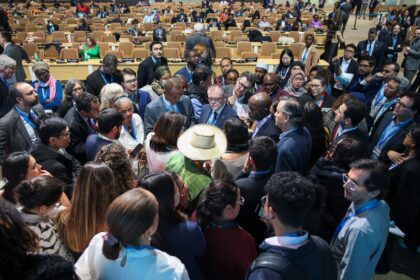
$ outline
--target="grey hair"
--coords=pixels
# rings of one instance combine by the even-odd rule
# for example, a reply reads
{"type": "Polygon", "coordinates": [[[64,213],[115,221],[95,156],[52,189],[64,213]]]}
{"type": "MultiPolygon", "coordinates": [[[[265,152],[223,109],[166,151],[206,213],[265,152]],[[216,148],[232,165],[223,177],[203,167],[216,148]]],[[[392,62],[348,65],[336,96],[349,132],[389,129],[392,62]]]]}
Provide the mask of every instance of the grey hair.
{"type": "Polygon", "coordinates": [[[4,70],[7,67],[15,67],[16,65],[16,61],[8,56],[3,54],[1,55],[0,56],[0,70],[4,70]]]}
{"type": "Polygon", "coordinates": [[[303,125],[303,121],[304,109],[302,105],[297,99],[291,98],[287,99],[283,98],[279,100],[283,102],[284,102],[282,113],[289,115],[289,120],[292,125],[296,127],[302,127],[303,125]]]}
{"type": "Polygon", "coordinates": [[[116,96],[115,103],[115,108],[117,108],[118,109],[120,105],[125,102],[129,102],[129,103],[133,104],[132,100],[127,96],[125,95],[117,97],[116,96]]]}
{"type": "Polygon", "coordinates": [[[71,79],[67,81],[64,88],[64,93],[65,97],[70,96],[68,97],[72,97],[72,93],[73,89],[77,83],[78,84],[83,88],[83,91],[86,91],[86,89],[82,81],[75,79],[71,79]]]}
{"type": "Polygon", "coordinates": [[[394,80],[398,83],[399,82],[398,92],[401,92],[410,88],[411,86],[411,84],[409,80],[405,77],[396,76],[394,80]]]}
{"type": "Polygon", "coordinates": [[[100,93],[101,105],[101,110],[108,108],[111,108],[111,102],[113,102],[117,96],[120,96],[124,94],[124,90],[123,90],[122,86],[116,83],[111,83],[106,85],[105,85],[102,89],[100,93]]]}
{"type": "Polygon", "coordinates": [[[227,96],[227,94],[226,87],[223,87],[217,84],[212,84],[214,85],[210,85],[207,91],[208,92],[210,91],[221,90],[223,94],[223,96],[227,96]]]}

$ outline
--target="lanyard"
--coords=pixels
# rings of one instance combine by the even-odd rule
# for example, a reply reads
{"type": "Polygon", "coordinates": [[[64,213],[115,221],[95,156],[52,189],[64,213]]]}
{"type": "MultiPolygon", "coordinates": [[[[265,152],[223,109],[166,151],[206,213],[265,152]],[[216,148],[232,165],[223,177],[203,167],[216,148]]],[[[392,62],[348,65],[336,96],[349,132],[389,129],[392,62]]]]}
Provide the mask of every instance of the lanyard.
{"type": "Polygon", "coordinates": [[[290,65],[285,71],[281,70],[280,71],[280,76],[282,79],[286,78],[287,75],[290,69],[290,65]]]}
{"type": "Polygon", "coordinates": [[[382,134],[378,142],[377,146],[381,147],[393,136],[397,133],[400,128],[404,126],[409,122],[412,120],[410,119],[408,120],[403,122],[399,124],[396,124],[396,120],[393,120],[387,127],[382,134]]]}
{"type": "Polygon", "coordinates": [[[305,235],[308,233],[305,231],[298,231],[300,232],[290,233],[289,233],[281,235],[281,237],[300,237],[305,235]]]}
{"type": "Polygon", "coordinates": [[[379,202],[377,199],[374,199],[359,209],[354,212],[355,213],[350,213],[350,215],[347,215],[340,223],[335,230],[333,237],[333,241],[335,239],[341,230],[346,224],[352,218],[364,212],[372,209],[378,206],[379,202]]]}
{"type": "Polygon", "coordinates": [[[48,99],[49,95],[49,92],[47,91],[42,87],[40,87],[42,94],[44,100],[48,99]]]}
{"type": "Polygon", "coordinates": [[[124,129],[137,141],[137,137],[136,132],[134,127],[134,123],[132,119],[130,122],[130,126],[132,131],[132,133],[129,133],[129,132],[125,126],[124,125],[124,129]]]}
{"type": "Polygon", "coordinates": [[[152,246],[148,245],[122,245],[126,248],[129,249],[140,250],[138,251],[143,250],[152,250],[156,249],[152,246]]]}
{"type": "MultiPolygon", "coordinates": [[[[105,83],[105,84],[109,84],[109,82],[100,70],[99,71],[99,72],[102,78],[105,83]]],[[[113,80],[112,74],[110,75],[111,77],[111,83],[115,82],[113,80]]]]}
{"type": "Polygon", "coordinates": [[[26,122],[34,129],[36,128],[35,124],[20,110],[17,108],[15,108],[17,113],[22,117],[25,121],[26,122]]]}

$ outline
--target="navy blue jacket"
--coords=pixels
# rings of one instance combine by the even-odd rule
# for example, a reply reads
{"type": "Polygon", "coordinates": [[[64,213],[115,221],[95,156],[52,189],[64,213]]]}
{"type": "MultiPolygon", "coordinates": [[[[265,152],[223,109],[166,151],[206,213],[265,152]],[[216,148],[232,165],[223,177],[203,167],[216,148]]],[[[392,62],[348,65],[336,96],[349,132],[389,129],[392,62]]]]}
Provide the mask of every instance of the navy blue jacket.
{"type": "Polygon", "coordinates": [[[282,132],[280,128],[277,127],[275,123],[275,119],[273,114],[271,114],[270,118],[264,123],[253,138],[256,137],[266,136],[271,138],[272,139],[276,142],[278,141],[280,133],[282,132]]]}
{"type": "MultiPolygon", "coordinates": [[[[231,108],[230,106],[226,105],[225,106],[218,117],[215,126],[219,127],[219,128],[223,129],[224,124],[228,119],[233,118],[238,118],[236,111],[231,108]]],[[[199,123],[207,123],[208,119],[209,119],[211,114],[212,114],[212,109],[209,104],[203,106],[199,121],[199,123]]]]}
{"type": "Polygon", "coordinates": [[[106,145],[109,144],[114,143],[112,142],[107,140],[99,137],[95,134],[90,134],[92,135],[89,135],[86,141],[85,150],[86,148],[86,156],[88,161],[91,161],[95,159],[96,155],[101,148],[106,145]]]}
{"type": "Polygon", "coordinates": [[[306,128],[300,128],[285,135],[280,135],[280,139],[277,144],[277,149],[278,153],[276,165],[275,169],[275,173],[283,171],[294,171],[299,172],[302,174],[306,174],[308,171],[312,147],[312,143],[311,136],[309,132],[306,128]]]}

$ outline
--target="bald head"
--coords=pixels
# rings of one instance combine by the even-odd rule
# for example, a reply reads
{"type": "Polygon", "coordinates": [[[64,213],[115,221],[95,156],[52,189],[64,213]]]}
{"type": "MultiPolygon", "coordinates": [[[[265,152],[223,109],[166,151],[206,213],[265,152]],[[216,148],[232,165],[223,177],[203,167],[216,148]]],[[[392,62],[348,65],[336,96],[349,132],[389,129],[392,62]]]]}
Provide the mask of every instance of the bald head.
{"type": "Polygon", "coordinates": [[[248,101],[248,103],[249,115],[251,119],[259,121],[265,117],[270,113],[271,101],[269,95],[263,92],[259,92],[261,93],[257,93],[250,97],[248,101]]]}
{"type": "Polygon", "coordinates": [[[275,73],[268,73],[264,76],[263,81],[263,86],[269,95],[275,94],[277,92],[278,88],[278,84],[277,77],[275,73]]]}

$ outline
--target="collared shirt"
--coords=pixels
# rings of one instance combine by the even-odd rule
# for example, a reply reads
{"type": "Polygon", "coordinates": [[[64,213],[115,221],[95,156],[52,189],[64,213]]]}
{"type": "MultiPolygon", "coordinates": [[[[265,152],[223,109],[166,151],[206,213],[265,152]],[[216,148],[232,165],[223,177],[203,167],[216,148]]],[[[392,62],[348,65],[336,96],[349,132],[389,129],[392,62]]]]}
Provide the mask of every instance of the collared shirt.
{"type": "Polygon", "coordinates": [[[221,113],[226,105],[225,103],[223,106],[216,111],[212,110],[212,111],[209,118],[207,122],[209,124],[213,124],[214,126],[216,122],[221,113]],[[212,119],[214,118],[214,113],[218,113],[217,114],[216,120],[212,119]]]}
{"type": "Polygon", "coordinates": [[[166,99],[164,94],[162,95],[165,106],[167,112],[177,112],[179,113],[180,111],[178,105],[179,104],[173,104],[171,103],[167,100],[166,99]]]}
{"type": "Polygon", "coordinates": [[[346,74],[351,61],[351,59],[349,60],[347,60],[343,57],[340,67],[343,73],[344,71],[346,74]]]}
{"type": "Polygon", "coordinates": [[[252,135],[252,137],[255,137],[258,132],[263,125],[270,119],[271,115],[272,114],[268,114],[266,117],[261,120],[256,122],[257,124],[255,129],[252,135]]]}
{"type": "Polygon", "coordinates": [[[388,83],[383,82],[382,86],[377,93],[374,98],[372,102],[371,107],[370,114],[369,112],[370,117],[375,118],[375,117],[381,108],[382,108],[386,101],[386,97],[384,95],[384,91],[387,84],[388,83]]]}
{"type": "MultiPolygon", "coordinates": [[[[362,213],[349,219],[344,225],[338,233],[337,237],[331,242],[331,251],[339,269],[339,279],[373,279],[376,266],[384,248],[387,239],[390,221],[389,216],[389,208],[386,202],[381,200],[376,207],[362,213]]],[[[354,213],[359,209],[365,206],[372,201],[367,202],[359,205],[351,204],[348,210],[354,213]]]]}
{"type": "Polygon", "coordinates": [[[298,128],[294,128],[292,129],[291,129],[281,133],[279,136],[279,140],[280,139],[297,130],[298,130],[298,128]]]}
{"type": "Polygon", "coordinates": [[[388,141],[402,128],[414,120],[411,118],[402,122],[398,123],[396,117],[394,116],[392,120],[384,130],[381,135],[372,152],[371,158],[377,160],[379,157],[383,148],[388,141]]]}
{"type": "Polygon", "coordinates": [[[89,118],[83,116],[77,109],[76,107],[76,110],[78,113],[82,118],[85,122],[88,127],[89,127],[90,133],[91,134],[95,134],[96,132],[92,129],[92,125],[96,125],[96,124],[91,122],[90,124],[89,122],[89,118]]]}
{"type": "Polygon", "coordinates": [[[358,126],[345,129],[342,129],[344,128],[340,125],[339,124],[336,135],[335,139],[336,138],[342,135],[343,134],[350,132],[357,129],[358,127],[358,126]]]}
{"type": "Polygon", "coordinates": [[[395,98],[395,99],[389,101],[383,104],[383,105],[379,111],[378,111],[376,115],[373,123],[375,124],[379,118],[383,115],[385,111],[389,109],[392,105],[399,101],[399,98],[395,98]]]}
{"type": "Polygon", "coordinates": [[[32,111],[30,112],[26,112],[22,110],[17,107],[15,107],[15,108],[19,115],[30,138],[32,143],[34,144],[38,142],[38,138],[35,131],[35,128],[32,126],[36,124],[32,124],[28,121],[29,115],[31,113],[32,116],[35,120],[36,115],[32,111]]]}
{"type": "Polygon", "coordinates": [[[296,236],[276,236],[268,238],[265,239],[265,243],[266,243],[272,246],[287,247],[295,247],[295,248],[301,245],[302,245],[308,241],[308,232],[306,232],[302,235],[296,236]]]}
{"type": "Polygon", "coordinates": [[[366,50],[370,56],[372,55],[374,48],[376,40],[375,40],[371,42],[369,40],[367,43],[367,48],[366,50]]]}

